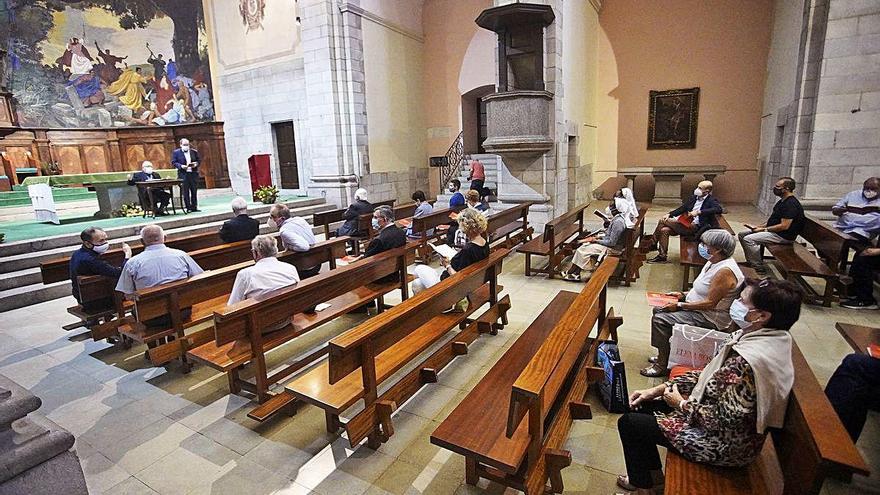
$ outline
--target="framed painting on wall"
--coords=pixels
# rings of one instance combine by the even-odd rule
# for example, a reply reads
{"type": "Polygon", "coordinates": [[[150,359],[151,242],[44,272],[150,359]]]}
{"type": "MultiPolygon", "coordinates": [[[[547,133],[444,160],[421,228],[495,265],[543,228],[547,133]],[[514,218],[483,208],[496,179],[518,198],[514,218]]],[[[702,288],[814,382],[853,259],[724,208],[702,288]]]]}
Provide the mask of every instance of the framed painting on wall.
{"type": "Polygon", "coordinates": [[[662,91],[649,91],[649,116],[647,149],[692,149],[696,147],[696,141],[698,117],[699,96],[700,88],[693,88],[662,91]]]}

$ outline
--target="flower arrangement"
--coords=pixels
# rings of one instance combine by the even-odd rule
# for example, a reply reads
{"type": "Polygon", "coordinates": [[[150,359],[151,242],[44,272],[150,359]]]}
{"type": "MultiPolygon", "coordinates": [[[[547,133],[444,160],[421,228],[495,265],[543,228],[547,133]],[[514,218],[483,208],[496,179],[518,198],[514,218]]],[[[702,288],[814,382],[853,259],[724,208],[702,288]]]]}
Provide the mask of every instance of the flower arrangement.
{"type": "Polygon", "coordinates": [[[5,240],[5,233],[0,233],[0,243],[3,243],[5,240]]]}
{"type": "Polygon", "coordinates": [[[273,204],[276,202],[279,192],[277,188],[273,185],[271,186],[262,186],[254,192],[254,197],[258,200],[265,204],[273,204]]]}
{"type": "Polygon", "coordinates": [[[128,204],[123,204],[120,209],[113,212],[113,217],[132,217],[143,216],[144,212],[138,203],[130,203],[128,204]]]}

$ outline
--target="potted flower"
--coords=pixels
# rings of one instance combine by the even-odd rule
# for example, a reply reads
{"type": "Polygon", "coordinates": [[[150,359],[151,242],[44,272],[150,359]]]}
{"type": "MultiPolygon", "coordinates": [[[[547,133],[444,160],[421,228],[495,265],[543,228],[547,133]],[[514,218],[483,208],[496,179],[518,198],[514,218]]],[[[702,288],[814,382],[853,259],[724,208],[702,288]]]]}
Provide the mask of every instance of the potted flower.
{"type": "Polygon", "coordinates": [[[261,186],[254,194],[255,199],[259,200],[264,204],[273,204],[276,202],[279,192],[277,188],[273,185],[271,186],[261,186]]]}

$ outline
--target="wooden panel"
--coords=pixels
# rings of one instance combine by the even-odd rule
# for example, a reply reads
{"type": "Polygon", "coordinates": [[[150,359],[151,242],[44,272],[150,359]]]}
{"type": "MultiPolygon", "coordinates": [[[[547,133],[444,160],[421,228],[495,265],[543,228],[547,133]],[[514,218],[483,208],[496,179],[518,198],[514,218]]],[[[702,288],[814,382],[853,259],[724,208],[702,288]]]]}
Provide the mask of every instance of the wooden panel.
{"type": "Polygon", "coordinates": [[[77,146],[55,146],[53,149],[53,153],[62,169],[65,174],[79,174],[85,171],[82,164],[80,153],[80,148],[77,146]]]}
{"type": "Polygon", "coordinates": [[[139,164],[136,167],[133,165],[142,163],[146,158],[146,153],[145,146],[141,144],[127,144],[124,148],[124,159],[126,163],[131,164],[133,168],[128,169],[131,170],[135,170],[140,168],[139,164]]]}
{"type": "Polygon", "coordinates": [[[7,157],[15,168],[26,168],[30,167],[28,158],[31,156],[31,148],[22,146],[8,146],[5,150],[7,157]]]}
{"type": "Polygon", "coordinates": [[[86,166],[89,173],[107,172],[111,171],[109,165],[110,161],[106,146],[102,145],[84,145],[82,148],[86,166]]]}
{"type": "Polygon", "coordinates": [[[145,144],[144,147],[146,159],[152,162],[156,168],[170,168],[170,164],[171,160],[164,143],[153,143],[149,144],[145,144]]]}

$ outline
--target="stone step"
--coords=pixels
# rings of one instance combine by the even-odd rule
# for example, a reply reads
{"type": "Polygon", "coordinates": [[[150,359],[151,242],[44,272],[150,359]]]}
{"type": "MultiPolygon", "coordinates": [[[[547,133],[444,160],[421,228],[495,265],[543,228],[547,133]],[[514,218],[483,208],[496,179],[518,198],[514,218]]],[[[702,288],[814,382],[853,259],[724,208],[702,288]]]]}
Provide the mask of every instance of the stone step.
{"type": "Polygon", "coordinates": [[[39,267],[33,267],[22,270],[6,273],[0,273],[0,291],[11,289],[17,287],[39,283],[42,281],[39,267]]]}
{"type": "MultiPolygon", "coordinates": [[[[23,286],[1,291],[0,292],[0,312],[3,312],[71,295],[71,284],[69,280],[46,285],[41,283],[23,286]]],[[[76,302],[71,298],[72,306],[76,302]]]]}
{"type": "MultiPolygon", "coordinates": [[[[0,244],[0,261],[4,261],[9,256],[31,253],[42,250],[80,245],[79,232],[37,239],[31,239],[0,244]]],[[[231,212],[227,211],[211,214],[194,216],[190,215],[159,218],[157,221],[165,230],[169,234],[186,231],[191,234],[193,226],[199,226],[205,223],[223,222],[231,216],[231,212]]],[[[321,198],[304,198],[285,202],[293,210],[312,206],[329,209],[334,209],[321,198]]],[[[137,236],[141,225],[129,225],[105,229],[109,237],[113,239],[137,236]]],[[[271,205],[249,206],[249,213],[256,217],[267,214],[271,205]]],[[[311,214],[317,211],[327,211],[323,209],[316,209],[299,214],[311,214]]]]}
{"type": "MultiPolygon", "coordinates": [[[[42,262],[64,256],[68,256],[80,246],[78,234],[75,239],[77,244],[47,249],[37,250],[25,253],[8,256],[0,259],[0,273],[10,273],[37,267],[42,262]]],[[[175,229],[165,230],[171,238],[182,235],[188,235],[218,230],[222,224],[232,213],[221,215],[219,219],[205,223],[201,223],[182,226],[175,229]]],[[[309,221],[312,214],[333,209],[333,206],[323,203],[303,207],[291,208],[291,214],[306,217],[309,221]]],[[[114,230],[131,231],[130,235],[124,235],[120,237],[109,232],[112,247],[116,247],[119,243],[138,240],[137,227],[128,227],[114,230]]],[[[268,207],[264,212],[250,215],[261,223],[261,232],[265,233],[269,228],[265,226],[265,222],[268,217],[268,207]]],[[[161,224],[166,227],[166,223],[161,224]]]]}

